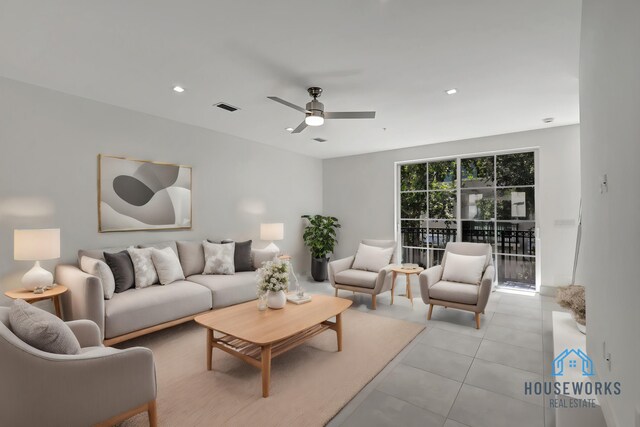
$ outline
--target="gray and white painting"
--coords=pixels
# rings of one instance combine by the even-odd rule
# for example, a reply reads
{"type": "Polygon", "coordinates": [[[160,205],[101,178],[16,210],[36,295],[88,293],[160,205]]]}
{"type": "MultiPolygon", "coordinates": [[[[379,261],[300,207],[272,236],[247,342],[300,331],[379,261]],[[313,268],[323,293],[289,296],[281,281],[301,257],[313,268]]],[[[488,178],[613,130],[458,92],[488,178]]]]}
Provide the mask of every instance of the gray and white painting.
{"type": "Polygon", "coordinates": [[[99,228],[100,232],[191,228],[191,167],[165,164],[100,155],[99,208],[99,228]]]}

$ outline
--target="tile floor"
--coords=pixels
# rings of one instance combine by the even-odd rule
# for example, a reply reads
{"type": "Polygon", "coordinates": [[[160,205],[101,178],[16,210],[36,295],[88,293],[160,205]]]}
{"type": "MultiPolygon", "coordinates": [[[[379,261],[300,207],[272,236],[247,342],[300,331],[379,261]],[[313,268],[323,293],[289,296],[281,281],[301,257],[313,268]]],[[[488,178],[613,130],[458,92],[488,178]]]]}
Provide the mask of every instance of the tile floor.
{"type": "MultiPolygon", "coordinates": [[[[424,324],[427,328],[408,346],[331,420],[328,427],[347,426],[498,427],[522,426],[555,427],[555,417],[553,410],[544,407],[544,397],[524,395],[524,381],[549,380],[549,367],[553,356],[551,322],[551,310],[565,311],[550,298],[538,295],[526,296],[497,291],[492,293],[479,331],[475,329],[473,313],[435,307],[431,321],[426,321],[427,306],[421,300],[418,285],[413,285],[414,308],[406,297],[396,295],[394,306],[390,305],[389,293],[378,297],[378,310],[370,310],[370,296],[341,291],[340,296],[354,300],[353,309],[424,324]]],[[[305,279],[303,286],[308,292],[333,294],[333,290],[328,283],[320,283],[305,279]]]]}

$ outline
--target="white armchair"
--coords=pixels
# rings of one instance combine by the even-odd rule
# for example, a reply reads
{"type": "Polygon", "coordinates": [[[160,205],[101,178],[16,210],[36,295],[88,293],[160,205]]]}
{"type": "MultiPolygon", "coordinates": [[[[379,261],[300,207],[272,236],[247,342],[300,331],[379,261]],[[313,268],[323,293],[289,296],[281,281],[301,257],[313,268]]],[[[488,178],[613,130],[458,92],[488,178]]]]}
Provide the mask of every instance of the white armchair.
{"type": "Polygon", "coordinates": [[[361,242],[366,245],[387,248],[394,247],[394,252],[391,259],[391,264],[376,272],[352,269],[355,256],[352,256],[334,261],[329,264],[329,277],[331,284],[335,289],[335,294],[337,297],[339,289],[368,294],[372,295],[372,309],[376,310],[376,296],[381,293],[391,290],[392,284],[392,277],[391,266],[395,262],[396,256],[395,252],[396,244],[395,240],[380,240],[366,239],[361,242]]]}
{"type": "Polygon", "coordinates": [[[16,427],[42,425],[67,427],[97,425],[112,426],[140,412],[148,411],[150,426],[156,426],[157,420],[155,399],[157,391],[153,353],[148,349],[139,347],[122,350],[102,346],[101,332],[94,322],[87,320],[79,320],[67,322],[77,338],[82,348],[78,355],[62,355],[43,352],[23,342],[11,331],[8,308],[0,307],[0,376],[2,383],[0,390],[0,425],[16,427]]]}

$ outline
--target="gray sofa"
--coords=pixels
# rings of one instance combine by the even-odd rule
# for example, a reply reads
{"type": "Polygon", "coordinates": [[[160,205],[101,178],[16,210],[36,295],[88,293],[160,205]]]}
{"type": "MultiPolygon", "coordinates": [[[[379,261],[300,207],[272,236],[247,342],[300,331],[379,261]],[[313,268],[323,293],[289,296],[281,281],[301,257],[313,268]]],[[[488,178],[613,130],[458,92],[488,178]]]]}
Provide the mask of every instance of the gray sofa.
{"type": "MultiPolygon", "coordinates": [[[[106,345],[110,345],[191,320],[197,315],[207,311],[256,299],[256,271],[237,272],[233,275],[201,275],[204,265],[204,252],[198,242],[191,242],[166,242],[150,245],[159,248],[170,247],[178,254],[186,279],[163,286],[156,285],[140,289],[132,289],[116,294],[109,300],[105,299],[100,279],[84,272],[75,265],[60,265],[56,267],[56,282],[70,288],[62,297],[62,307],[65,320],[86,319],[94,321],[99,327],[106,345]]],[[[98,259],[104,259],[104,252],[112,253],[121,251],[127,248],[110,248],[93,250],[80,250],[77,257],[87,256],[98,259]]]]}

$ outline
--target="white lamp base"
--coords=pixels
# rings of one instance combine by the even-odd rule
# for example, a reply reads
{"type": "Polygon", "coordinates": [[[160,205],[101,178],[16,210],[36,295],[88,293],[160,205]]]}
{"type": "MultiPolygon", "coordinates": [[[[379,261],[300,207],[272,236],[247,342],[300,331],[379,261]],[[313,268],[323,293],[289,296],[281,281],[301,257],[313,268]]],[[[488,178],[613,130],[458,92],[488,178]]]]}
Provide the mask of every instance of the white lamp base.
{"type": "Polygon", "coordinates": [[[40,266],[40,262],[36,261],[33,268],[30,270],[23,276],[21,281],[26,290],[34,290],[37,288],[41,288],[50,287],[53,283],[53,277],[52,273],[46,270],[40,266]]]}
{"type": "Polygon", "coordinates": [[[280,251],[280,249],[276,246],[274,242],[272,242],[264,249],[269,249],[275,251],[279,253],[280,251]]]}

